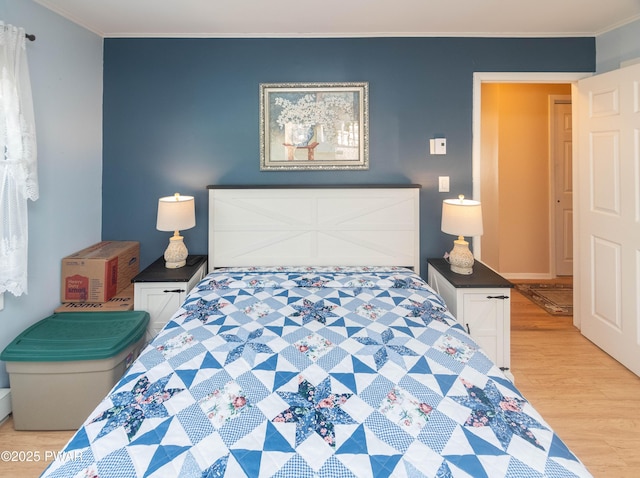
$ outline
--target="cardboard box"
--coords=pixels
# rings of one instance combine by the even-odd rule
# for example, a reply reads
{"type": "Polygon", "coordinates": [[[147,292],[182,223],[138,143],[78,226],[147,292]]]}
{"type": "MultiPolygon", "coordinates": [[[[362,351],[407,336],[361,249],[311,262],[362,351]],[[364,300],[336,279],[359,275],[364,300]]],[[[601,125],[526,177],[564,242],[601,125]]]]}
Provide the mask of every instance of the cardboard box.
{"type": "Polygon", "coordinates": [[[71,312],[97,312],[126,311],[133,310],[134,304],[134,285],[130,284],[129,286],[108,301],[106,302],[74,302],[64,303],[54,310],[55,313],[71,312]]]}
{"type": "Polygon", "coordinates": [[[133,278],[139,272],[140,252],[139,242],[133,241],[103,241],[66,257],[62,261],[61,302],[88,302],[92,303],[108,301],[121,291],[130,285],[133,278]]]}

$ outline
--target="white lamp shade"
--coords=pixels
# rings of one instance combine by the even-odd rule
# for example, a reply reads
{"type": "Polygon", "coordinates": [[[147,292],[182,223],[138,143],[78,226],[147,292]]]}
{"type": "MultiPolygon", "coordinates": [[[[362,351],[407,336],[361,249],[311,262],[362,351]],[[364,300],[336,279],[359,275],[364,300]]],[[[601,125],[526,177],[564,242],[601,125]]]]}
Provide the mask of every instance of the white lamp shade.
{"type": "Polygon", "coordinates": [[[177,231],[189,229],[195,226],[195,204],[194,197],[190,196],[182,196],[177,193],[173,196],[160,198],[158,203],[157,220],[157,230],[164,231],[177,231]]]}
{"type": "Polygon", "coordinates": [[[483,229],[481,203],[478,201],[463,199],[448,199],[443,201],[441,230],[446,233],[458,236],[477,236],[483,234],[483,229]]]}

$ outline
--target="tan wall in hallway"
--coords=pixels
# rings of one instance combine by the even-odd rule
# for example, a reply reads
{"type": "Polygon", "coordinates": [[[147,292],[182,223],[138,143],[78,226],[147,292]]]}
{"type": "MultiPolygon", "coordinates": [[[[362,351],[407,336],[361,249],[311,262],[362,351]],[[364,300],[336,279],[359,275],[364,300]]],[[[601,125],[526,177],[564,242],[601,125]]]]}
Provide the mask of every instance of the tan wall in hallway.
{"type": "Polygon", "coordinates": [[[500,262],[499,237],[499,195],[499,171],[498,166],[499,154],[499,84],[483,84],[481,95],[481,121],[482,127],[481,156],[482,160],[481,171],[481,198],[483,213],[482,261],[496,269],[500,262]]]}
{"type": "Polygon", "coordinates": [[[522,274],[542,275],[550,273],[549,222],[549,95],[571,95],[570,85],[556,84],[511,84],[482,84],[482,140],[481,189],[484,219],[486,226],[482,241],[482,260],[503,274],[522,274]]]}

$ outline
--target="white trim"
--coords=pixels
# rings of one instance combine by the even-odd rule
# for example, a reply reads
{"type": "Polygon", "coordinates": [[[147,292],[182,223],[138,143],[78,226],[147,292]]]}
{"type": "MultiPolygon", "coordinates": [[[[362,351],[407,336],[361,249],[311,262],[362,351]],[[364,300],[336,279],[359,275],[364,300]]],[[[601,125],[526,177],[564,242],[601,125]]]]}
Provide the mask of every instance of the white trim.
{"type": "Polygon", "coordinates": [[[212,32],[150,32],[146,33],[130,32],[121,32],[105,33],[83,24],[83,27],[105,38],[153,38],[160,39],[169,38],[222,39],[255,39],[278,38],[289,39],[312,38],[508,38],[563,38],[590,37],[598,34],[591,32],[447,32],[385,32],[321,32],[317,33],[309,32],[262,32],[258,33],[250,32],[234,32],[230,33],[212,32]]]}
{"type": "Polygon", "coordinates": [[[640,57],[637,57],[635,58],[623,61],[620,62],[620,68],[624,68],[630,66],[640,63],[640,57]]]}
{"type": "MultiPolygon", "coordinates": [[[[573,265],[573,270],[574,282],[579,284],[580,279],[580,261],[574,259],[580,256],[580,244],[579,235],[574,231],[581,231],[580,220],[580,216],[578,196],[575,191],[576,186],[579,180],[579,169],[581,166],[581,161],[579,161],[579,138],[578,134],[579,122],[577,111],[580,106],[578,103],[580,91],[578,81],[571,84],[572,110],[572,188],[574,192],[573,197],[573,254],[574,258],[573,265]]],[[[581,328],[581,290],[579,286],[575,286],[573,292],[574,307],[573,312],[573,325],[580,330],[581,328]]]]}
{"type": "Polygon", "coordinates": [[[0,423],[10,414],[12,410],[11,401],[11,394],[9,388],[2,388],[0,391],[0,423]]]}
{"type": "Polygon", "coordinates": [[[634,15],[634,16],[627,18],[615,23],[608,26],[600,30],[595,32],[595,36],[597,37],[617,29],[634,22],[640,19],[640,15],[634,15]]]}
{"type": "Polygon", "coordinates": [[[390,32],[386,31],[378,32],[298,32],[264,32],[260,33],[248,32],[234,32],[230,33],[185,31],[181,32],[148,32],[144,33],[135,31],[125,32],[110,32],[102,30],[90,22],[82,18],[82,14],[76,14],[72,10],[60,6],[58,2],[50,0],[33,0],[38,4],[103,38],[360,38],[399,37],[420,38],[424,37],[467,38],[565,38],[599,36],[640,19],[640,15],[636,15],[606,26],[602,30],[592,31],[561,31],[551,32],[547,31],[535,32],[509,31],[490,31],[486,32],[478,31],[464,31],[458,32],[446,31],[390,32]]]}
{"type": "Polygon", "coordinates": [[[500,273],[501,276],[508,280],[548,280],[554,278],[550,274],[540,273],[500,273]]]}
{"type": "Polygon", "coordinates": [[[35,0],[35,2],[41,5],[51,11],[93,33],[97,35],[102,38],[110,37],[108,33],[100,30],[95,26],[90,24],[85,21],[80,17],[71,12],[48,0],[35,0]]]}

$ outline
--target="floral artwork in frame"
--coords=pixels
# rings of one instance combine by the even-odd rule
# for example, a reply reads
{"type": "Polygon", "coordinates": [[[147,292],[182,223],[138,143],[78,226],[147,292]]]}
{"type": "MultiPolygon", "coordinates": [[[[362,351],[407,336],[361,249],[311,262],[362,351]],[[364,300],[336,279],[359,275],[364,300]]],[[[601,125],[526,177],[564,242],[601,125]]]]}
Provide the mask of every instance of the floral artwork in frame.
{"type": "Polygon", "coordinates": [[[368,153],[368,83],[279,83],[260,85],[260,170],[268,171],[305,170],[365,170],[369,168],[368,153]]]}

